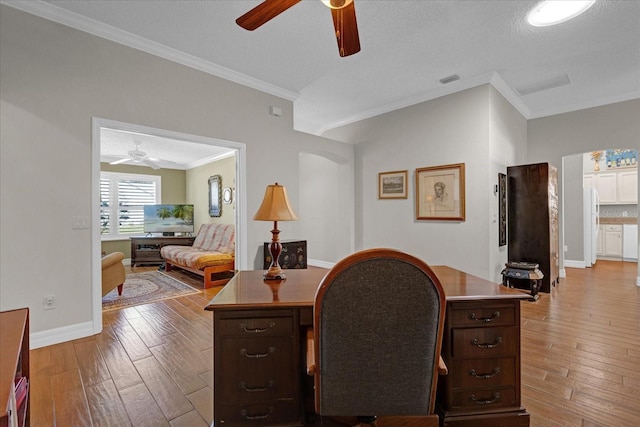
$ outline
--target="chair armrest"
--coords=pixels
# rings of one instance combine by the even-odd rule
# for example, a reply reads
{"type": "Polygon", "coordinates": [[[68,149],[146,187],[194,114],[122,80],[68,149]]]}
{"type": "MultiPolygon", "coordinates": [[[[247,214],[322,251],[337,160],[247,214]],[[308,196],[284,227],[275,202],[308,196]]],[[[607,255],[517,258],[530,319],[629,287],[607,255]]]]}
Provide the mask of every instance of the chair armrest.
{"type": "Polygon", "coordinates": [[[443,376],[448,374],[448,368],[445,363],[441,355],[440,357],[439,355],[438,370],[439,375],[443,375],[443,376]]]}
{"type": "Polygon", "coordinates": [[[307,328],[307,350],[306,354],[307,368],[307,374],[311,376],[315,374],[316,369],[315,358],[315,350],[314,333],[313,328],[307,328]]]}
{"type": "Polygon", "coordinates": [[[108,268],[109,267],[120,262],[124,259],[124,253],[120,252],[113,252],[101,258],[102,269],[108,268]]]}

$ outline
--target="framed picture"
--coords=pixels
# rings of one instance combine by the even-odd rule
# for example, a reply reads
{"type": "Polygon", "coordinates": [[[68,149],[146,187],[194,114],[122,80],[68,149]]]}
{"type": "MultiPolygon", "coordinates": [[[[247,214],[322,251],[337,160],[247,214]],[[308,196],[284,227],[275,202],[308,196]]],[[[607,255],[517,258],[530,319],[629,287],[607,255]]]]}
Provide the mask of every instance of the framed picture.
{"type": "Polygon", "coordinates": [[[215,175],[210,177],[208,181],[209,189],[209,215],[212,217],[220,217],[222,212],[221,177],[220,175],[215,175]]]}
{"type": "Polygon", "coordinates": [[[407,169],[403,171],[397,171],[378,173],[378,199],[405,199],[408,197],[407,186],[408,174],[407,169]]]}
{"type": "Polygon", "coordinates": [[[416,220],[461,221],[465,221],[465,163],[454,164],[416,169],[416,220]]]}
{"type": "Polygon", "coordinates": [[[499,246],[505,246],[507,238],[507,226],[506,215],[507,203],[506,196],[507,198],[506,187],[507,183],[506,179],[506,175],[502,173],[498,173],[498,197],[499,235],[499,246]]]}
{"type": "Polygon", "coordinates": [[[222,196],[224,204],[231,204],[233,199],[233,192],[232,188],[228,187],[227,187],[223,189],[223,196],[222,196]]]}

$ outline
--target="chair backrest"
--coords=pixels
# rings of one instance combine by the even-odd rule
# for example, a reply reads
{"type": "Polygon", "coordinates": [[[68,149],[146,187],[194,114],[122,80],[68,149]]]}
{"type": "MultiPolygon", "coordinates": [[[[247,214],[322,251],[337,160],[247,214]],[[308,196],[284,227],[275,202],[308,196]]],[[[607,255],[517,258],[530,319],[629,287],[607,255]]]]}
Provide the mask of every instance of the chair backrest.
{"type": "Polygon", "coordinates": [[[191,247],[204,251],[218,252],[226,254],[230,254],[235,252],[235,226],[232,224],[202,224],[191,247]]]}
{"type": "Polygon", "coordinates": [[[372,249],[353,254],[340,261],[327,273],[317,291],[314,304],[315,378],[315,406],[318,414],[336,416],[371,415],[428,415],[433,414],[445,312],[445,295],[438,278],[426,263],[410,255],[391,249],[372,249]]]}

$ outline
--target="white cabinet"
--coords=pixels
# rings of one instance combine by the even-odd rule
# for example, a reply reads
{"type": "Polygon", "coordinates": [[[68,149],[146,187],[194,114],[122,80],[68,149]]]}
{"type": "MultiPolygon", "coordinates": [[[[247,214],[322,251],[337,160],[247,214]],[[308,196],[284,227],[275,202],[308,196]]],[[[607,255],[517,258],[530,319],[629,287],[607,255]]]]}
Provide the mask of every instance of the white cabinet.
{"type": "Polygon", "coordinates": [[[603,227],[603,255],[607,257],[611,257],[622,258],[622,242],[623,244],[622,235],[622,225],[618,224],[613,225],[611,224],[604,224],[603,227]]]}
{"type": "Polygon", "coordinates": [[[632,204],[638,204],[638,174],[637,170],[630,170],[628,171],[619,171],[617,178],[617,195],[619,203],[632,204]]]}
{"type": "Polygon", "coordinates": [[[623,259],[631,261],[638,261],[638,224],[623,224],[623,259]]]}
{"type": "Polygon", "coordinates": [[[617,197],[617,177],[616,173],[602,173],[595,176],[595,182],[596,188],[599,194],[600,204],[613,204],[618,202],[617,197]]]}
{"type": "Polygon", "coordinates": [[[583,188],[595,188],[599,196],[599,203],[607,205],[616,204],[638,204],[638,173],[637,169],[629,169],[623,171],[607,172],[587,173],[583,175],[583,188]]]}

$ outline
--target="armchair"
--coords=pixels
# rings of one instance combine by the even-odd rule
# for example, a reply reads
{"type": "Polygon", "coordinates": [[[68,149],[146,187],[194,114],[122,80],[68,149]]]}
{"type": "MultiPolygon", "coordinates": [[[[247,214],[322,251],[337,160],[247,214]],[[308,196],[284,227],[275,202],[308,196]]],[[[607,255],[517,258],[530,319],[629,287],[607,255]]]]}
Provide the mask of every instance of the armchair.
{"type": "Polygon", "coordinates": [[[122,261],[125,256],[123,252],[114,252],[102,257],[102,296],[104,296],[117,286],[118,290],[118,295],[122,295],[123,285],[125,281],[125,270],[122,261]]]}
{"type": "Polygon", "coordinates": [[[425,416],[433,414],[438,373],[446,374],[446,367],[440,357],[446,304],[444,291],[437,276],[426,263],[410,255],[392,249],[372,249],[350,255],[336,264],[323,279],[315,297],[313,327],[307,334],[307,373],[314,376],[315,412],[320,415],[339,417],[348,416],[361,416],[360,421],[370,423],[378,416],[425,416]]]}

